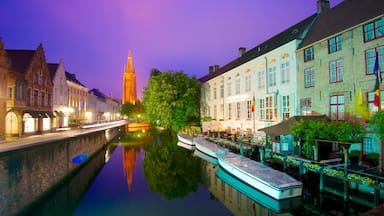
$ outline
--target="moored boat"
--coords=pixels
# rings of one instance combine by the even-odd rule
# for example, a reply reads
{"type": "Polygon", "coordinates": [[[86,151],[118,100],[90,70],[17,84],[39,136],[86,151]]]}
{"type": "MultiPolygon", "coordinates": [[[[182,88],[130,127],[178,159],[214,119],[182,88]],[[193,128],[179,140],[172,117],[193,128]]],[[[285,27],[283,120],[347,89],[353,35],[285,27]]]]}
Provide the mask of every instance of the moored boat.
{"type": "Polygon", "coordinates": [[[194,141],[193,143],[194,137],[180,132],[177,135],[177,137],[179,141],[180,142],[181,142],[187,145],[194,146],[194,141]]]}
{"type": "Polygon", "coordinates": [[[242,156],[229,152],[219,152],[217,155],[219,165],[225,170],[229,173],[243,181],[258,190],[263,192],[268,195],[277,200],[279,200],[301,196],[303,187],[302,183],[285,173],[274,169],[263,164],[242,156]]]}
{"type": "Polygon", "coordinates": [[[199,137],[195,138],[194,142],[196,149],[214,158],[217,158],[217,152],[220,151],[225,151],[227,150],[222,147],[221,147],[215,143],[209,141],[202,137],[199,137]]]}

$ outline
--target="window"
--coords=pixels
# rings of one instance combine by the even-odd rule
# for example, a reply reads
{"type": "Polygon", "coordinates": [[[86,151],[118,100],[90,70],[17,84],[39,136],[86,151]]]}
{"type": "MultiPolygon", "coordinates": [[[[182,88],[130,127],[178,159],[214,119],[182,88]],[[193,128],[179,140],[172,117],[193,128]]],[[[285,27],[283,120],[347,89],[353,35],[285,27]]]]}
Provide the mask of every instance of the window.
{"type": "Polygon", "coordinates": [[[231,120],[232,114],[231,116],[232,112],[232,107],[230,102],[228,105],[228,120],[231,120]]]}
{"type": "Polygon", "coordinates": [[[371,138],[366,137],[364,138],[363,139],[363,154],[365,154],[372,153],[373,149],[373,142],[371,138]]]}
{"type": "Polygon", "coordinates": [[[272,68],[271,66],[268,70],[268,87],[271,87],[276,86],[276,68],[274,65],[272,68]]]}
{"type": "Polygon", "coordinates": [[[241,109],[240,111],[241,107],[240,105],[242,104],[239,102],[237,102],[236,105],[236,119],[239,120],[240,118],[241,109]]]}
{"type": "Polygon", "coordinates": [[[376,58],[376,54],[375,53],[377,48],[378,56],[379,70],[380,72],[384,72],[384,46],[379,47],[375,48],[366,50],[365,52],[366,64],[366,74],[373,74],[374,70],[374,66],[376,58]]]}
{"type": "Polygon", "coordinates": [[[282,103],[283,119],[285,119],[286,120],[290,118],[290,105],[289,96],[282,96],[282,103]]]}
{"type": "Polygon", "coordinates": [[[223,81],[221,81],[220,88],[220,98],[223,98],[224,96],[224,86],[223,81]]]}
{"type": "Polygon", "coordinates": [[[342,50],[342,35],[338,35],[338,36],[332,38],[328,40],[328,52],[331,53],[342,50]]]}
{"type": "Polygon", "coordinates": [[[8,99],[12,99],[13,97],[13,88],[12,87],[8,87],[8,99]]]}
{"type": "Polygon", "coordinates": [[[213,89],[213,99],[217,99],[217,90],[215,86],[213,89]]]}
{"type": "Polygon", "coordinates": [[[27,105],[32,105],[32,93],[31,88],[28,88],[27,91],[27,105]]]}
{"type": "Polygon", "coordinates": [[[316,86],[315,85],[315,71],[314,67],[310,68],[305,69],[304,74],[304,78],[305,84],[303,85],[307,88],[316,86]]]}
{"type": "Polygon", "coordinates": [[[219,117],[220,120],[223,120],[224,118],[224,104],[220,104],[219,117]]]}
{"type": "Polygon", "coordinates": [[[259,118],[261,119],[265,119],[265,108],[264,99],[260,99],[259,102],[259,118]]]}
{"type": "Polygon", "coordinates": [[[312,112],[312,103],[311,98],[302,98],[304,99],[300,99],[300,106],[301,114],[304,115],[310,115],[312,112]]]}
{"type": "Polygon", "coordinates": [[[258,74],[258,88],[264,88],[265,86],[265,72],[263,71],[259,71],[258,74]]]}
{"type": "Polygon", "coordinates": [[[310,61],[314,59],[314,48],[312,47],[308,47],[310,48],[306,48],[304,51],[304,62],[310,61]]]}
{"type": "Polygon", "coordinates": [[[240,94],[240,78],[236,79],[236,87],[235,94],[240,94]]]}
{"type": "Polygon", "coordinates": [[[281,64],[281,82],[282,84],[287,83],[289,83],[290,79],[289,63],[288,61],[286,62],[281,64]]]}
{"type": "Polygon", "coordinates": [[[231,96],[232,93],[231,92],[232,87],[231,86],[231,82],[228,82],[227,87],[227,96],[231,96]]]}
{"type": "MultiPolygon", "coordinates": [[[[374,105],[374,92],[368,92],[368,108],[371,113],[376,112],[378,111],[378,107],[374,105]]],[[[382,91],[380,92],[381,102],[381,108],[384,109],[384,91],[382,91]]]]}
{"type": "Polygon", "coordinates": [[[343,62],[340,58],[339,60],[333,61],[331,61],[329,65],[330,73],[329,80],[330,78],[330,83],[340,82],[343,81],[343,62]]]}
{"type": "Polygon", "coordinates": [[[40,103],[39,102],[38,98],[39,92],[36,90],[34,90],[33,93],[33,105],[38,106],[39,106],[40,103]]]}
{"type": "Polygon", "coordinates": [[[40,94],[41,98],[41,106],[46,106],[46,101],[45,92],[41,92],[40,94]]]}
{"type": "Polygon", "coordinates": [[[253,101],[249,100],[247,102],[247,119],[251,119],[252,117],[252,102],[253,101]]]}
{"type": "Polygon", "coordinates": [[[277,118],[277,113],[276,98],[273,96],[269,96],[267,97],[259,100],[259,113],[260,119],[265,120],[273,120],[277,118]]]}
{"type": "Polygon", "coordinates": [[[246,91],[250,91],[251,89],[251,75],[249,74],[248,73],[245,77],[245,89],[246,91]]]}
{"type": "Polygon", "coordinates": [[[384,36],[384,21],[383,19],[379,19],[375,21],[367,24],[363,26],[364,36],[364,42],[367,42],[384,36]]]}
{"type": "Polygon", "coordinates": [[[345,102],[344,95],[335,95],[330,97],[330,116],[331,120],[344,120],[344,114],[345,102]]]}

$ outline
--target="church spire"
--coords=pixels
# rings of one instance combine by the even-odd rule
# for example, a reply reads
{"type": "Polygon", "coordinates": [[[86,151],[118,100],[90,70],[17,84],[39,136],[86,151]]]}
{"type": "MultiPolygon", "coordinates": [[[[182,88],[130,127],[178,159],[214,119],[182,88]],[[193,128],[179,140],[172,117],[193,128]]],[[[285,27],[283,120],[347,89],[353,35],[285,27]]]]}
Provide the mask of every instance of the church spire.
{"type": "Polygon", "coordinates": [[[128,52],[127,65],[124,65],[124,71],[123,90],[123,96],[122,103],[130,103],[135,104],[137,100],[136,87],[136,75],[135,70],[133,66],[132,59],[132,55],[130,49],[128,52]]]}

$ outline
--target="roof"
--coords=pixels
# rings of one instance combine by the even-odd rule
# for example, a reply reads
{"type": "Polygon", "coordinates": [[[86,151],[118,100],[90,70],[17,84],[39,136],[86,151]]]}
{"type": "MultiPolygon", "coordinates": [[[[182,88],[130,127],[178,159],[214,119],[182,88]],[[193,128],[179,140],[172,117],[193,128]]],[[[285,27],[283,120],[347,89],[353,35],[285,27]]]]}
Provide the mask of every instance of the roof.
{"type": "Polygon", "coordinates": [[[258,45],[231,62],[224,66],[218,69],[214,72],[208,74],[198,79],[202,83],[203,83],[222,74],[235,68],[247,62],[273,50],[293,40],[298,39],[302,39],[303,34],[305,33],[307,29],[313,22],[316,18],[318,14],[314,14],[294,25],[281,32],[268,40],[258,45]]]}
{"type": "Polygon", "coordinates": [[[272,139],[276,140],[275,138],[278,136],[291,133],[289,127],[292,124],[301,120],[324,120],[328,118],[324,115],[310,115],[308,116],[294,116],[277,124],[267,127],[259,129],[259,131],[264,131],[264,132],[272,137],[272,139]]]}
{"type": "Polygon", "coordinates": [[[66,80],[77,84],[82,86],[85,87],[80,81],[76,79],[76,75],[68,72],[66,70],[65,74],[66,76],[66,80]]]}
{"type": "Polygon", "coordinates": [[[35,50],[11,50],[7,49],[6,51],[8,55],[8,61],[10,66],[12,70],[22,73],[25,73],[30,65],[33,57],[35,53],[35,50]]]}
{"type": "Polygon", "coordinates": [[[48,65],[47,63],[48,69],[50,73],[51,79],[53,80],[55,76],[57,69],[59,65],[60,64],[52,63],[48,63],[48,65]]]}
{"type": "Polygon", "coordinates": [[[318,41],[341,32],[381,15],[384,13],[384,0],[346,0],[337,5],[329,10],[322,13],[320,15],[316,21],[299,47],[302,48],[310,45],[318,41]]]}
{"type": "Polygon", "coordinates": [[[94,88],[93,89],[89,91],[89,93],[94,95],[100,99],[105,100],[107,99],[107,96],[98,89],[94,88]]]}

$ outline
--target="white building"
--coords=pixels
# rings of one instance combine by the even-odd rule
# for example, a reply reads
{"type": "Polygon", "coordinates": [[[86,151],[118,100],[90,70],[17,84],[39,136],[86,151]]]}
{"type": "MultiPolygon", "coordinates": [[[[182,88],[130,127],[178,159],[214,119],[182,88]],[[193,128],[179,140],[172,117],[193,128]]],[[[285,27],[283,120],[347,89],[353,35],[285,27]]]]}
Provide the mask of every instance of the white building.
{"type": "Polygon", "coordinates": [[[226,65],[222,67],[216,66],[210,66],[209,74],[199,79],[202,84],[201,116],[203,117],[203,132],[210,131],[226,131],[232,133],[257,133],[258,129],[273,125],[298,114],[298,110],[296,76],[296,49],[312,24],[318,15],[314,14],[262,43],[247,52],[244,47],[239,49],[239,57],[226,65]],[[254,112],[252,112],[252,105],[254,104],[254,112]]]}
{"type": "Polygon", "coordinates": [[[120,116],[121,104],[116,100],[111,97],[107,96],[103,93],[97,89],[93,88],[95,89],[90,90],[88,96],[88,108],[86,114],[86,123],[99,123],[120,120],[120,116]]]}
{"type": "Polygon", "coordinates": [[[53,102],[53,111],[55,118],[53,123],[53,127],[56,128],[68,127],[68,114],[69,114],[68,86],[66,81],[66,77],[65,73],[64,64],[62,60],[60,60],[59,64],[53,63],[48,63],[48,66],[53,84],[53,94],[52,98],[53,102]]]}

